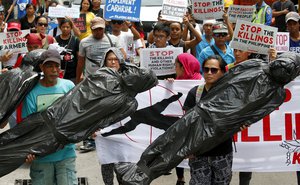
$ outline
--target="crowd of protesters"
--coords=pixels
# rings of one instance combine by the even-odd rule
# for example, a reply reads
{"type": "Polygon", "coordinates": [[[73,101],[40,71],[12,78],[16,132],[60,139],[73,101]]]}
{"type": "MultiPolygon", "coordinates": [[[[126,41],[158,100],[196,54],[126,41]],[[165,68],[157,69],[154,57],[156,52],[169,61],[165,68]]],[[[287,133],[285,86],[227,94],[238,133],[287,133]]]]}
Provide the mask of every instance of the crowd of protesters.
{"type": "MultiPolygon", "coordinates": [[[[300,38],[299,25],[300,17],[292,1],[288,0],[267,1],[259,0],[246,1],[238,0],[225,0],[223,18],[218,20],[194,20],[191,7],[187,7],[187,11],[181,22],[163,20],[160,12],[151,32],[145,34],[141,23],[118,20],[106,21],[103,17],[103,10],[100,6],[102,0],[82,0],[80,6],[80,19],[84,19],[85,26],[81,27],[76,24],[77,20],[69,17],[61,18],[53,18],[48,16],[49,7],[63,6],[60,2],[47,0],[43,3],[38,0],[26,0],[14,3],[6,9],[0,0],[0,32],[11,32],[23,30],[30,30],[30,34],[26,35],[28,52],[38,49],[44,48],[47,57],[40,66],[44,76],[23,102],[23,107],[20,115],[17,110],[9,119],[10,127],[14,127],[18,121],[33,113],[44,109],[60,96],[66,93],[76,84],[83,80],[87,75],[91,75],[98,69],[106,66],[119,70],[121,61],[132,63],[139,65],[139,60],[140,51],[144,48],[164,48],[183,47],[183,53],[176,58],[174,74],[158,75],[159,79],[171,82],[175,80],[198,79],[204,78],[206,83],[202,86],[197,86],[191,89],[184,104],[186,110],[190,109],[208,92],[210,88],[229,69],[240,63],[252,58],[258,58],[271,61],[276,58],[277,52],[273,47],[269,51],[269,55],[265,55],[231,48],[230,44],[234,31],[234,24],[230,22],[226,11],[231,4],[255,6],[252,21],[254,23],[277,27],[279,32],[288,32],[290,37],[290,51],[300,53],[300,38]],[[48,48],[52,44],[65,49],[58,54],[58,49],[48,48]],[[50,30],[48,27],[53,23],[58,26],[50,30]],[[51,100],[47,99],[49,94],[55,97],[51,100]]],[[[232,141],[228,140],[200,156],[189,156],[189,161],[191,176],[190,185],[230,184],[232,175],[232,141]]],[[[42,158],[37,158],[33,155],[28,156],[27,162],[31,163],[30,175],[33,185],[56,184],[60,185],[69,184],[76,184],[74,145],[68,145],[63,150],[42,158]]],[[[16,53],[9,50],[0,50],[0,59],[2,66],[1,72],[4,73],[21,65],[22,59],[26,53],[16,53]]],[[[102,165],[102,175],[106,185],[113,185],[113,164],[102,165]]],[[[83,153],[96,149],[93,139],[89,137],[80,148],[83,153]]],[[[249,185],[252,172],[240,172],[240,185],[249,185]]],[[[173,184],[181,185],[185,184],[183,169],[177,168],[178,181],[173,184]]],[[[297,172],[298,184],[300,184],[300,173],[297,172]]]]}

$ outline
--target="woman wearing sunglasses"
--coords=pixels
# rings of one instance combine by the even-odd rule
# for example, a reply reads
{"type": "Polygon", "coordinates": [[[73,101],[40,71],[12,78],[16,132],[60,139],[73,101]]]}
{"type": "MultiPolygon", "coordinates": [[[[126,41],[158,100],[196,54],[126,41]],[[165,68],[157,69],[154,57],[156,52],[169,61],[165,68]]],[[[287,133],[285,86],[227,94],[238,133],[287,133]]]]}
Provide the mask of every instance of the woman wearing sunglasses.
{"type": "Polygon", "coordinates": [[[55,38],[51,36],[46,34],[47,33],[48,21],[47,17],[43,16],[38,16],[35,21],[35,27],[37,35],[42,39],[43,49],[48,49],[49,45],[55,43],[57,43],[56,42],[55,38]]]}
{"type": "MultiPolygon", "coordinates": [[[[189,158],[190,174],[191,174],[190,185],[201,185],[224,184],[229,184],[231,180],[232,174],[232,161],[233,157],[232,152],[232,142],[230,138],[222,143],[211,150],[201,155],[196,156],[192,156],[189,158]]],[[[204,97],[213,85],[223,76],[225,72],[225,68],[227,64],[218,56],[209,56],[203,63],[203,76],[205,80],[205,84],[197,86],[191,89],[188,94],[184,104],[184,108],[186,111],[195,106],[197,101],[204,97]]]]}

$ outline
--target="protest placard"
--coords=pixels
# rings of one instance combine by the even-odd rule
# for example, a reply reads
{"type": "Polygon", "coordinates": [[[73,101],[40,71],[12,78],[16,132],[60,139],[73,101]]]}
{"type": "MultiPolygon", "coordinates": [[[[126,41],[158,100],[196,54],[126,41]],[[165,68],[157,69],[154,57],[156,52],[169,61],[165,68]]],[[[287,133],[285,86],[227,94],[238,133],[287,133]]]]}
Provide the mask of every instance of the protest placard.
{"type": "Polygon", "coordinates": [[[105,8],[104,13],[104,17],[105,19],[118,20],[126,20],[136,22],[137,22],[141,19],[140,18],[141,0],[106,0],[105,8]]]}
{"type": "Polygon", "coordinates": [[[241,20],[238,20],[236,24],[235,30],[234,32],[233,39],[231,42],[231,46],[232,48],[250,52],[264,54],[268,54],[268,52],[269,48],[274,47],[275,47],[276,41],[277,31],[278,29],[274,27],[262,25],[263,24],[257,24],[241,20]]]}
{"type": "Polygon", "coordinates": [[[27,39],[23,37],[30,33],[30,30],[20,30],[22,31],[8,32],[4,33],[0,33],[0,50],[9,50],[14,53],[26,53],[27,51],[27,47],[26,45],[27,39]]]}
{"type": "Polygon", "coordinates": [[[172,21],[182,22],[183,16],[184,16],[186,12],[187,2],[186,0],[164,0],[163,2],[162,11],[162,15],[161,13],[162,19],[172,21]]]}
{"type": "Polygon", "coordinates": [[[255,9],[254,6],[249,6],[235,5],[231,5],[228,10],[228,15],[229,19],[232,23],[236,23],[238,19],[241,20],[243,20],[251,22],[254,10],[255,9]]]}
{"type": "Polygon", "coordinates": [[[192,7],[192,14],[193,14],[195,19],[197,20],[214,19],[218,19],[222,18],[223,14],[224,14],[223,10],[224,4],[224,0],[193,0],[192,7]]]}
{"type": "Polygon", "coordinates": [[[61,6],[55,7],[49,7],[49,9],[48,16],[50,17],[59,18],[63,18],[67,16],[68,17],[75,18],[79,18],[80,12],[80,6],[77,6],[75,5],[70,8],[65,7],[61,6]]]}
{"type": "Polygon", "coordinates": [[[73,20],[73,22],[75,25],[80,31],[82,33],[86,32],[86,14],[84,13],[79,15],[81,16],[80,17],[73,20]]]}
{"type": "Polygon", "coordinates": [[[183,48],[181,47],[177,47],[179,48],[149,48],[141,49],[140,54],[141,63],[139,64],[143,67],[148,68],[154,71],[156,75],[160,76],[164,75],[175,74],[175,60],[178,55],[183,52],[183,48]]]}
{"type": "Polygon", "coordinates": [[[279,32],[277,33],[276,42],[276,47],[275,47],[277,52],[285,52],[289,51],[290,41],[289,33],[287,32],[279,32]]]}

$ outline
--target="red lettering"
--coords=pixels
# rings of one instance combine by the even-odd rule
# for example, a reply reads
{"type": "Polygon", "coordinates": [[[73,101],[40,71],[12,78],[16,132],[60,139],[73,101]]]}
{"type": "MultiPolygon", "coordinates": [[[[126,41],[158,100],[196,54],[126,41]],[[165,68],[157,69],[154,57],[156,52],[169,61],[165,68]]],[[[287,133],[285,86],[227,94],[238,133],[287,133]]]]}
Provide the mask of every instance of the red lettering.
{"type": "Polygon", "coordinates": [[[245,33],[240,31],[238,33],[238,38],[243,38],[243,35],[241,34],[245,33]]]}
{"type": "Polygon", "coordinates": [[[300,153],[296,152],[294,152],[292,163],[293,164],[299,164],[300,162],[300,153]]]}
{"type": "Polygon", "coordinates": [[[248,128],[244,129],[246,130],[241,131],[241,141],[244,142],[259,142],[259,136],[249,136],[248,133],[248,128]]]}
{"type": "Polygon", "coordinates": [[[292,94],[290,90],[289,89],[285,89],[286,97],[284,101],[285,102],[287,102],[291,100],[292,94]]]}
{"type": "Polygon", "coordinates": [[[285,132],[286,140],[293,140],[292,133],[293,128],[292,127],[292,114],[290,113],[286,114],[285,115],[285,132]]]}
{"type": "Polygon", "coordinates": [[[245,29],[244,26],[246,25],[242,24],[241,25],[240,30],[244,30],[245,29]]]}
{"type": "Polygon", "coordinates": [[[296,113],[295,115],[296,129],[296,139],[300,139],[300,113],[296,113]]]}
{"type": "Polygon", "coordinates": [[[264,141],[280,141],[282,140],[282,136],[280,135],[271,135],[270,120],[270,115],[267,115],[267,116],[263,118],[263,135],[264,141]]]}

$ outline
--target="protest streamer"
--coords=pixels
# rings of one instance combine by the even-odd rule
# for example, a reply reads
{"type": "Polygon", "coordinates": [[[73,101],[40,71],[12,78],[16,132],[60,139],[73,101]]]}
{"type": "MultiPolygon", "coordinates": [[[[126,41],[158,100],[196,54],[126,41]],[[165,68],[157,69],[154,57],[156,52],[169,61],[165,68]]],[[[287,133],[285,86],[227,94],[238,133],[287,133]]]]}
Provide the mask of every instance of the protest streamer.
{"type": "Polygon", "coordinates": [[[193,0],[192,3],[192,13],[195,19],[198,20],[215,19],[221,19],[224,13],[223,11],[224,7],[224,0],[193,0]]]}
{"type": "Polygon", "coordinates": [[[164,75],[174,74],[175,72],[175,60],[177,56],[183,52],[183,48],[181,47],[177,47],[179,48],[149,48],[141,49],[140,54],[141,64],[140,62],[141,67],[149,68],[150,69],[155,72],[155,74],[159,76],[164,75]]]}
{"type": "Polygon", "coordinates": [[[277,35],[276,40],[276,44],[275,48],[278,53],[286,52],[289,51],[290,41],[289,33],[287,32],[278,32],[277,35]]]}
{"type": "Polygon", "coordinates": [[[186,0],[165,0],[163,1],[162,10],[162,15],[161,13],[162,19],[171,21],[182,22],[182,20],[186,12],[187,2],[186,0]]]}
{"type": "Polygon", "coordinates": [[[73,19],[73,22],[74,24],[80,31],[82,33],[86,32],[86,14],[82,13],[84,14],[80,14],[80,17],[78,18],[73,19]]]}
{"type": "MultiPolygon", "coordinates": [[[[286,86],[285,90],[287,95],[284,103],[275,111],[247,129],[237,133],[234,137],[235,142],[238,152],[234,152],[233,171],[273,172],[286,171],[299,171],[300,155],[298,148],[300,148],[300,144],[298,141],[300,138],[300,109],[298,105],[300,98],[299,87],[300,89],[300,78],[298,78],[286,86]]],[[[163,130],[141,123],[132,131],[125,134],[119,134],[106,137],[102,137],[101,134],[124,125],[131,118],[127,118],[119,122],[104,129],[97,133],[96,141],[97,147],[97,154],[101,164],[105,164],[121,162],[137,162],[140,158],[141,154],[146,148],[150,144],[159,136],[164,132],[163,130]],[[110,151],[105,149],[110,147],[110,151]]],[[[204,80],[199,81],[189,80],[176,80],[171,84],[165,80],[160,80],[158,85],[146,92],[140,94],[136,97],[138,101],[138,110],[152,105],[179,92],[183,93],[182,97],[177,101],[170,104],[161,114],[173,116],[183,116],[182,106],[186,98],[188,91],[195,86],[204,83],[204,80]]],[[[189,167],[184,163],[179,166],[189,167]]]]}
{"type": "Polygon", "coordinates": [[[53,7],[49,7],[48,17],[49,15],[49,17],[58,18],[63,18],[67,17],[74,18],[79,18],[80,14],[80,6],[73,5],[73,6],[69,8],[61,6],[53,7]]]}
{"type": "Polygon", "coordinates": [[[104,18],[110,20],[126,20],[134,22],[139,22],[140,20],[140,14],[141,4],[141,0],[125,0],[127,1],[119,0],[106,0],[104,14],[104,18]]]}
{"type": "Polygon", "coordinates": [[[23,37],[30,33],[30,30],[20,30],[22,31],[8,32],[4,33],[0,33],[0,50],[9,50],[14,53],[25,53],[27,52],[27,48],[26,43],[27,39],[23,37]]]}
{"type": "Polygon", "coordinates": [[[233,39],[231,42],[231,46],[232,48],[241,50],[255,53],[268,54],[269,49],[275,47],[276,41],[277,32],[278,28],[267,26],[261,24],[257,24],[241,20],[238,20],[236,24],[235,30],[234,32],[233,39]]]}
{"type": "Polygon", "coordinates": [[[239,20],[242,20],[251,22],[253,14],[253,13],[255,10],[254,6],[249,6],[235,5],[231,5],[228,10],[228,15],[229,19],[232,23],[236,23],[238,19],[239,20]]]}

